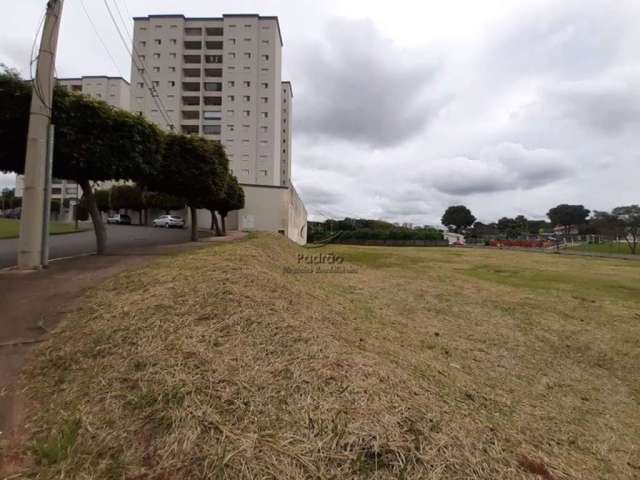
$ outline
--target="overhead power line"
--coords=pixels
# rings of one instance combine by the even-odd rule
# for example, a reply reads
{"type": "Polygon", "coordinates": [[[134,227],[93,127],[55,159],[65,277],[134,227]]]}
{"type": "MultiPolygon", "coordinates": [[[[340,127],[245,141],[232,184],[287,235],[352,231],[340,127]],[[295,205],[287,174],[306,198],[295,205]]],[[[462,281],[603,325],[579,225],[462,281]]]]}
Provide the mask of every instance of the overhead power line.
{"type": "Polygon", "coordinates": [[[84,12],[96,35],[109,57],[120,76],[124,78],[124,76],[111,52],[103,38],[100,34],[87,9],[85,5],[84,0],[80,0],[80,3],[84,12]]]}
{"type": "Polygon", "coordinates": [[[158,95],[154,86],[149,81],[146,76],[146,66],[142,58],[135,58],[140,56],[133,44],[133,51],[129,48],[127,40],[123,34],[110,6],[107,0],[103,0],[110,17],[125,48],[132,59],[135,66],[140,73],[144,84],[150,93],[163,118],[167,125],[172,130],[176,129],[162,102],[158,95]],[[139,60],[142,66],[139,66],[138,62],[139,60]]]}

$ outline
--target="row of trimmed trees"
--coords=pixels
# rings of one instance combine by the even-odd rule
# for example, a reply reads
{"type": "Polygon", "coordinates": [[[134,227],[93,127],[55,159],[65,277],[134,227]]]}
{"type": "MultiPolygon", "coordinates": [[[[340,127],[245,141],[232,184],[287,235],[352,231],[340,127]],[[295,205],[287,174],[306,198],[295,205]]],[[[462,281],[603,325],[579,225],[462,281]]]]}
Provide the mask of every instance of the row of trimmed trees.
{"type": "MultiPolygon", "coordinates": [[[[236,179],[229,171],[229,162],[223,147],[218,143],[200,137],[164,132],[143,117],[110,106],[104,102],[56,88],[53,96],[52,119],[55,129],[53,176],[76,181],[83,190],[83,202],[91,217],[96,235],[97,253],[104,254],[107,244],[106,229],[101,217],[95,192],[92,186],[94,182],[113,180],[133,181],[144,191],[173,196],[184,200],[191,212],[191,239],[196,242],[198,229],[196,210],[201,208],[216,210],[221,214],[244,206],[244,194],[236,179]]],[[[0,171],[23,174],[31,95],[31,86],[14,72],[5,69],[0,75],[0,171]]]]}

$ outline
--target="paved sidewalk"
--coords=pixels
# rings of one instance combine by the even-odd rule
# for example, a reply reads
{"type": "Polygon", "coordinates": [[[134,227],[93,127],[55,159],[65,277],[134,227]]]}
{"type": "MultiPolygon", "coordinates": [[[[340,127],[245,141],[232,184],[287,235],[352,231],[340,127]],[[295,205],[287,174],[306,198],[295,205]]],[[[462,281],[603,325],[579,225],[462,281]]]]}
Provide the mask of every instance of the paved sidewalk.
{"type": "Polygon", "coordinates": [[[3,472],[3,448],[8,449],[8,445],[21,423],[21,402],[17,399],[15,388],[18,377],[28,352],[59,320],[81,300],[83,291],[122,271],[139,268],[162,256],[169,255],[179,251],[208,246],[212,242],[222,242],[236,240],[245,236],[242,232],[229,232],[228,236],[194,243],[146,247],[124,251],[116,251],[112,254],[103,256],[91,255],[55,261],[45,270],[28,272],[13,270],[0,271],[0,473],[3,472]]]}

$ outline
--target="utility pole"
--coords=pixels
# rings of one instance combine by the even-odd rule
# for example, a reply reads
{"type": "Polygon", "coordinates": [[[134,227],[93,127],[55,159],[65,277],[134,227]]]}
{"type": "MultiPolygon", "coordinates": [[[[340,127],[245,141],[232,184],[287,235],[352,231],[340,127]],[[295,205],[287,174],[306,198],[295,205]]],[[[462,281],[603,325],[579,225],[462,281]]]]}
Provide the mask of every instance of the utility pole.
{"type": "Polygon", "coordinates": [[[48,137],[52,111],[55,61],[60,21],[64,0],[48,0],[37,65],[36,77],[32,84],[32,95],[25,165],[24,187],[22,211],[18,249],[18,267],[24,269],[42,268],[43,264],[43,250],[46,246],[44,236],[49,234],[44,229],[46,223],[45,216],[49,214],[49,205],[45,205],[47,182],[47,163],[48,137]]]}

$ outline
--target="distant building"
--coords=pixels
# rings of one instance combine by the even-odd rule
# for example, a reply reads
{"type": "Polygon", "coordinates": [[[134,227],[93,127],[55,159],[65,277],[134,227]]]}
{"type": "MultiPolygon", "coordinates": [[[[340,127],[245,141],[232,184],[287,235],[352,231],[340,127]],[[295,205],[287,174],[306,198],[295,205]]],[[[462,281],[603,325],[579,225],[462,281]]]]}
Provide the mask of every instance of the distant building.
{"type": "MultiPolygon", "coordinates": [[[[78,93],[89,96],[96,99],[102,100],[115,107],[128,110],[130,101],[129,94],[130,90],[128,81],[120,77],[98,76],[85,76],[74,78],[60,78],[56,79],[57,84],[72,92],[78,93]]],[[[51,189],[51,198],[63,201],[68,198],[71,204],[82,195],[82,191],[74,181],[54,178],[53,177],[51,189]]],[[[24,178],[21,174],[16,177],[16,197],[22,197],[24,189],[24,178]]],[[[109,188],[112,182],[101,182],[102,188],[109,188]]]]}

